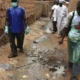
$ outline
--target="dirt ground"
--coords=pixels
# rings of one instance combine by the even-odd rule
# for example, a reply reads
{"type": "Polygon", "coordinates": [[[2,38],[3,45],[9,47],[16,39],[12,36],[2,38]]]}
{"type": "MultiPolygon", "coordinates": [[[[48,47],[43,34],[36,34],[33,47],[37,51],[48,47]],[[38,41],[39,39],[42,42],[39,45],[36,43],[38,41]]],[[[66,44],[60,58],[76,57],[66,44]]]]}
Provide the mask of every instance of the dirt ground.
{"type": "Polygon", "coordinates": [[[71,74],[68,70],[65,72],[67,65],[67,38],[65,38],[64,43],[61,45],[58,44],[58,41],[61,39],[56,37],[56,34],[46,33],[45,31],[47,27],[46,28],[47,24],[50,28],[52,25],[48,25],[50,21],[49,18],[41,18],[41,19],[37,21],[31,25],[30,26],[30,33],[27,35],[25,35],[24,44],[25,53],[20,53],[18,49],[18,57],[9,59],[10,58],[7,58],[10,52],[10,48],[9,43],[7,45],[0,47],[0,80],[70,80],[70,76],[71,74]]]}

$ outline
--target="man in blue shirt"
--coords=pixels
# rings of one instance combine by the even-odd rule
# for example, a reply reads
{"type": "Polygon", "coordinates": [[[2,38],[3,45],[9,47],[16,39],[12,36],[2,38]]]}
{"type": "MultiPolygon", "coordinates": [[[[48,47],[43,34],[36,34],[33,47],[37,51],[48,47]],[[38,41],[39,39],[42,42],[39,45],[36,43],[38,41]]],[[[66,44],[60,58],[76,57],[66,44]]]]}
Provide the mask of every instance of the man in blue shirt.
{"type": "Polygon", "coordinates": [[[20,52],[25,52],[23,50],[23,46],[24,38],[25,28],[27,27],[27,23],[26,19],[25,12],[24,8],[23,8],[19,6],[18,5],[19,1],[17,0],[11,0],[12,4],[12,6],[11,7],[7,9],[6,14],[6,20],[5,33],[8,33],[9,34],[9,38],[11,49],[11,53],[8,57],[8,58],[12,58],[17,56],[17,48],[21,49],[20,50],[20,52]],[[17,45],[16,47],[15,41],[15,37],[17,40],[17,45]]]}

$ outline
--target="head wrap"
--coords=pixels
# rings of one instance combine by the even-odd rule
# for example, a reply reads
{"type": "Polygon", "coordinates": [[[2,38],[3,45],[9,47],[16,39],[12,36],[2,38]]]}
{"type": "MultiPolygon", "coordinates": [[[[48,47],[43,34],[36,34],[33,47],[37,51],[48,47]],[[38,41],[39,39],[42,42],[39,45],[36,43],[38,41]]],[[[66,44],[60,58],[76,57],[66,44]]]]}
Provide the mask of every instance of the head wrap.
{"type": "Polygon", "coordinates": [[[64,0],[59,0],[59,3],[64,3],[64,0]]]}

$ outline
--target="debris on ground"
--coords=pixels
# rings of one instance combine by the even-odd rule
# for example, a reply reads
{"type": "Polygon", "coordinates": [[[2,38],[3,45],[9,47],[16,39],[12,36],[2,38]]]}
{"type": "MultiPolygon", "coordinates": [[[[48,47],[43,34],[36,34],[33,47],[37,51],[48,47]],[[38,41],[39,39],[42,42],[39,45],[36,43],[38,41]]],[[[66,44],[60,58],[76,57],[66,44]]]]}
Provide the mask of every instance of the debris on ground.
{"type": "Polygon", "coordinates": [[[48,37],[49,36],[46,35],[42,36],[38,39],[32,42],[34,43],[38,43],[42,41],[47,39],[48,37]]]}
{"type": "Polygon", "coordinates": [[[3,70],[8,70],[10,66],[9,64],[0,64],[0,68],[5,69],[3,70]]]}
{"type": "Polygon", "coordinates": [[[50,78],[50,74],[48,73],[44,76],[46,76],[46,78],[50,78]]]}
{"type": "Polygon", "coordinates": [[[43,19],[45,20],[40,19],[40,20],[36,22],[32,25],[31,25],[30,29],[30,33],[26,36],[25,35],[24,46],[25,50],[25,54],[23,54],[19,52],[18,53],[18,57],[12,59],[8,59],[7,56],[9,55],[10,49],[9,44],[6,45],[0,48],[0,59],[1,57],[0,61],[4,63],[1,64],[3,64],[0,68],[1,73],[3,73],[3,75],[1,74],[0,73],[1,79],[6,80],[28,80],[26,79],[31,80],[68,80],[70,79],[65,77],[62,75],[66,75],[65,72],[66,60],[65,62],[66,55],[65,55],[67,52],[67,48],[64,44],[60,46],[58,46],[57,41],[58,43],[58,38],[55,37],[55,33],[54,35],[50,34],[45,34],[45,30],[49,27],[50,27],[51,23],[52,22],[48,23],[49,20],[43,19]],[[8,77],[8,79],[4,78],[3,79],[4,75],[8,77]],[[8,63],[9,65],[9,66],[7,65],[8,63]],[[8,69],[8,71],[5,70],[8,69]],[[47,24],[47,28],[46,26],[47,24]],[[5,55],[6,53],[6,57],[5,55]],[[6,60],[6,64],[5,62],[6,60]]]}
{"type": "Polygon", "coordinates": [[[28,78],[28,76],[26,75],[21,76],[25,79],[26,78],[28,78]]]}

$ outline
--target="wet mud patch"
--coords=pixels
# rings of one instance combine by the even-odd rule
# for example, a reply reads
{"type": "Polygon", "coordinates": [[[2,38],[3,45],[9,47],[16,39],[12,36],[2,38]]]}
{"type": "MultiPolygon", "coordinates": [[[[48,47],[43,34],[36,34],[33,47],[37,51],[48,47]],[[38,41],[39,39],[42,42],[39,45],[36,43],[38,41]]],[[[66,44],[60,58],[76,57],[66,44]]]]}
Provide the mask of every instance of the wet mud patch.
{"type": "MultiPolygon", "coordinates": [[[[61,49],[57,48],[51,49],[46,48],[46,49],[41,47],[40,49],[38,42],[37,45],[35,42],[34,44],[33,42],[32,47],[27,55],[26,62],[27,60],[26,64],[28,64],[29,68],[26,69],[27,71],[29,69],[31,72],[32,73],[28,72],[29,76],[31,74],[33,78],[35,74],[36,77],[39,76],[38,79],[44,80],[48,79],[46,80],[52,80],[53,79],[54,80],[59,80],[59,77],[65,78],[66,76],[65,70],[67,65],[65,60],[64,59],[66,53],[66,49],[61,49]],[[47,77],[45,79],[44,75],[43,78],[41,74],[43,74],[47,77]],[[38,71],[40,73],[35,73],[38,71]],[[58,76],[58,79],[57,78],[58,76]]],[[[37,78],[34,79],[37,80],[37,78]]],[[[30,80],[32,80],[31,78],[30,80]]]]}
{"type": "Polygon", "coordinates": [[[63,50],[55,48],[54,50],[47,50],[39,51],[38,55],[40,56],[38,56],[40,61],[42,62],[40,63],[45,63],[51,66],[52,65],[58,63],[64,64],[65,63],[64,59],[66,52],[65,54],[65,49],[61,49],[63,50]]]}
{"type": "Polygon", "coordinates": [[[54,64],[59,63],[60,64],[64,64],[65,66],[66,62],[65,59],[64,59],[66,55],[66,49],[60,49],[56,48],[52,49],[46,49],[42,48],[44,49],[40,48],[42,49],[38,48],[34,43],[33,47],[34,46],[31,51],[26,55],[29,55],[31,57],[37,57],[37,58],[41,64],[51,66],[54,64]]]}

